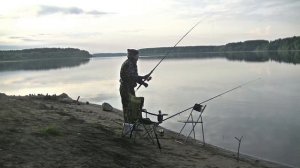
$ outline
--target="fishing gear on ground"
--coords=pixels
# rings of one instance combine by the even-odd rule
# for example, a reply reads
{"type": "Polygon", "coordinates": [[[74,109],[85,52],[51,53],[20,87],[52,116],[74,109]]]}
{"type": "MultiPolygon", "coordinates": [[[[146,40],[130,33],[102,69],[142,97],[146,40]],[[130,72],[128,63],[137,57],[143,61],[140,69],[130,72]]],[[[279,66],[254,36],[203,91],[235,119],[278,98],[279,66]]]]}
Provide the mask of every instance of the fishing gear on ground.
{"type": "Polygon", "coordinates": [[[199,111],[197,110],[201,111],[202,105],[203,104],[212,100],[225,94],[237,89],[249,84],[262,78],[257,78],[257,79],[249,81],[243,84],[237,86],[231,89],[224,92],[213,97],[199,103],[194,105],[194,106],[188,108],[173,115],[162,120],[164,121],[180,114],[193,108],[194,110],[199,111]]]}

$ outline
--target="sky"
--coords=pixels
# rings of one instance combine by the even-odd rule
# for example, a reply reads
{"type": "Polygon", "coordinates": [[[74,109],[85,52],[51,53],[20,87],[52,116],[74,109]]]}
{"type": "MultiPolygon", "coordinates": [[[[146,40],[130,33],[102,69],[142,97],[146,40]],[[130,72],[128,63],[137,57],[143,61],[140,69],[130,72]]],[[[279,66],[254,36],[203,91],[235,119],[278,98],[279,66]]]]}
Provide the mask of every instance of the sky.
{"type": "Polygon", "coordinates": [[[113,52],[126,52],[126,48],[134,48],[167,47],[174,46],[181,37],[198,22],[201,23],[181,41],[177,46],[218,45],[223,45],[230,42],[236,42],[248,40],[263,39],[272,41],[276,39],[300,35],[300,0],[83,0],[28,0],[24,1],[16,0],[0,0],[0,50],[9,50],[30,48],[57,47],[65,48],[67,47],[78,48],[89,51],[90,53],[113,52]]]}

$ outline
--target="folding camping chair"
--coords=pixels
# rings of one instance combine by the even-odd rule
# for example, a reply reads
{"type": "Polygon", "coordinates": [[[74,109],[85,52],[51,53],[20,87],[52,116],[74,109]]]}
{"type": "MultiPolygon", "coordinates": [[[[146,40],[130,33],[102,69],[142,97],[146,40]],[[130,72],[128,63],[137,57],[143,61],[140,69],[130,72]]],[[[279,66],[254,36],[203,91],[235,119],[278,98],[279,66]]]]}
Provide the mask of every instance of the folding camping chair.
{"type": "Polygon", "coordinates": [[[152,134],[153,132],[159,149],[161,149],[160,143],[156,132],[156,129],[159,124],[159,122],[154,122],[152,121],[148,118],[143,118],[142,116],[142,112],[146,112],[147,111],[143,109],[144,101],[144,97],[136,97],[132,95],[129,95],[129,103],[127,109],[127,120],[123,125],[122,136],[130,135],[130,139],[134,133],[134,141],[137,133],[144,130],[145,132],[143,136],[147,135],[147,136],[155,145],[153,134],[152,134]],[[141,126],[143,130],[140,129],[141,126]]]}

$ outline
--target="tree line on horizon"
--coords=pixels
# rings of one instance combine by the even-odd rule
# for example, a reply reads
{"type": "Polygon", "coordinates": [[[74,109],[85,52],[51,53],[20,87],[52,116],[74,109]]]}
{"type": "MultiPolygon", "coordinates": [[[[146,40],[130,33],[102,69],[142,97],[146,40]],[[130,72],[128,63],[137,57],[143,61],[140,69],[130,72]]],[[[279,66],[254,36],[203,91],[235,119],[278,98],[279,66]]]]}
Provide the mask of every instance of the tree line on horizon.
{"type": "MultiPolygon", "coordinates": [[[[197,55],[197,53],[200,57],[207,57],[214,56],[218,53],[243,52],[280,51],[289,51],[300,50],[300,36],[288,37],[290,38],[278,39],[273,41],[261,40],[251,40],[240,42],[229,43],[225,45],[215,46],[190,46],[168,47],[146,48],[139,49],[141,56],[156,56],[165,55],[168,51],[172,51],[168,56],[183,57],[197,55]],[[202,52],[202,56],[200,54],[202,52]]],[[[34,49],[12,50],[0,50],[0,61],[28,60],[29,59],[56,59],[61,58],[84,59],[88,59],[95,56],[106,57],[119,56],[126,55],[126,53],[98,53],[91,55],[88,51],[82,50],[75,48],[32,48],[34,49]]],[[[297,53],[294,57],[298,57],[297,53]]]]}
{"type": "Polygon", "coordinates": [[[177,55],[183,53],[190,53],[211,52],[250,52],[269,51],[273,51],[300,50],[300,36],[293,36],[295,37],[291,37],[282,39],[278,39],[273,41],[261,40],[250,40],[242,42],[239,42],[229,43],[225,45],[215,46],[183,46],[172,48],[174,47],[166,47],[148,48],[144,48],[139,50],[141,56],[162,55],[166,53],[170,50],[171,51],[170,55],[174,55],[173,54],[177,55]]]}
{"type": "Polygon", "coordinates": [[[21,60],[36,59],[54,59],[67,58],[78,59],[76,58],[83,59],[88,59],[93,56],[87,51],[74,48],[35,48],[33,49],[14,50],[10,50],[0,51],[0,60],[3,61],[21,60]]]}

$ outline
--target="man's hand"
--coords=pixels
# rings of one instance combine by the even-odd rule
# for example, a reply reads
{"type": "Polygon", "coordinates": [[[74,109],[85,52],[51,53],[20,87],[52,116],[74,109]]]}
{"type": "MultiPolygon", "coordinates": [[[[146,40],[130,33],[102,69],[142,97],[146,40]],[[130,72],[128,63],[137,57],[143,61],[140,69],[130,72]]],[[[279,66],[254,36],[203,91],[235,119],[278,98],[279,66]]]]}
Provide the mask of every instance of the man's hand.
{"type": "Polygon", "coordinates": [[[147,79],[146,80],[152,77],[150,77],[151,73],[151,72],[143,77],[145,78],[143,79],[147,79]]]}
{"type": "Polygon", "coordinates": [[[150,73],[144,76],[144,78],[145,81],[149,81],[153,78],[150,76],[152,74],[150,73]]]}

